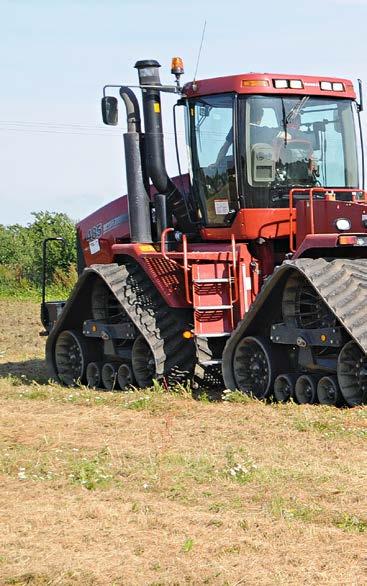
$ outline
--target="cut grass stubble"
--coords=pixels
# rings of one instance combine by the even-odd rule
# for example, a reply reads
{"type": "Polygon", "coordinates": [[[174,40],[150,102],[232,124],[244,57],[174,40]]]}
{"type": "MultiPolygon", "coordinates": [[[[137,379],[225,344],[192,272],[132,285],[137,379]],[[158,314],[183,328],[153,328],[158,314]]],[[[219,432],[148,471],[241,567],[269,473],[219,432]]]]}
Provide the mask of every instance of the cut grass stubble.
{"type": "Polygon", "coordinates": [[[321,406],[266,405],[237,393],[226,393],[221,403],[193,400],[187,387],[178,387],[172,394],[157,385],[150,389],[118,393],[92,391],[81,386],[69,390],[48,382],[42,359],[44,341],[37,337],[39,325],[34,315],[38,308],[33,304],[0,302],[6,327],[0,335],[0,391],[2,396],[0,471],[3,488],[0,501],[6,523],[1,538],[0,576],[3,583],[42,585],[47,584],[234,584],[244,579],[246,584],[362,584],[366,582],[363,549],[367,525],[365,488],[366,476],[366,409],[340,410],[321,406]],[[15,338],[13,322],[18,323],[15,338]]]}

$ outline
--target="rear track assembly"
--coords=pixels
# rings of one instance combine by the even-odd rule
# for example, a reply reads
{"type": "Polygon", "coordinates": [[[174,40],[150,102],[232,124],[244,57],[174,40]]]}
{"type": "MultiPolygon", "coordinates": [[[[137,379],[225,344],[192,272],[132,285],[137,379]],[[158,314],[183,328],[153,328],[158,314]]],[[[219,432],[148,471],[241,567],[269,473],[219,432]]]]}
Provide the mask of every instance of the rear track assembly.
{"type": "MultiPolygon", "coordinates": [[[[73,384],[79,379],[83,382],[88,363],[93,362],[97,363],[89,367],[89,378],[94,387],[102,374],[103,368],[98,363],[103,361],[103,341],[94,339],[93,356],[81,347],[92,340],[81,335],[84,319],[92,317],[96,319],[108,318],[114,323],[130,321],[136,329],[137,336],[132,346],[132,370],[139,386],[147,386],[155,379],[164,379],[169,383],[183,382],[192,377],[195,361],[195,351],[193,341],[184,339],[181,335],[183,331],[192,327],[190,310],[170,308],[165,303],[139,265],[129,260],[123,265],[95,265],[85,270],[63,312],[56,326],[49,336],[46,349],[49,368],[52,375],[68,385],[73,384]],[[67,367],[67,355],[75,354],[73,345],[76,345],[76,354],[79,358],[78,364],[67,367]],[[89,303],[91,315],[85,315],[81,309],[89,303]],[[73,329],[77,334],[65,334],[64,330],[73,329]],[[63,368],[68,370],[65,376],[62,372],[63,368]]],[[[105,376],[108,387],[114,386],[120,380],[131,381],[130,367],[119,374],[119,363],[114,366],[115,360],[105,360],[114,364],[105,369],[105,376]],[[116,375],[111,371],[116,370],[116,375]]]]}

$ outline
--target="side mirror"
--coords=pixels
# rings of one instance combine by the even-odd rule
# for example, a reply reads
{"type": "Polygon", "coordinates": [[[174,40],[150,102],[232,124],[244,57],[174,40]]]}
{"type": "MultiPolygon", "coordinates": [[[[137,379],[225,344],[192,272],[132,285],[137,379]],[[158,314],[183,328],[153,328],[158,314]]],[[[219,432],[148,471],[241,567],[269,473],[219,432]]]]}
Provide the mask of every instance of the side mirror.
{"type": "Polygon", "coordinates": [[[107,125],[117,125],[118,121],[118,101],[116,97],[106,96],[102,98],[101,103],[102,114],[103,122],[107,125]]]}

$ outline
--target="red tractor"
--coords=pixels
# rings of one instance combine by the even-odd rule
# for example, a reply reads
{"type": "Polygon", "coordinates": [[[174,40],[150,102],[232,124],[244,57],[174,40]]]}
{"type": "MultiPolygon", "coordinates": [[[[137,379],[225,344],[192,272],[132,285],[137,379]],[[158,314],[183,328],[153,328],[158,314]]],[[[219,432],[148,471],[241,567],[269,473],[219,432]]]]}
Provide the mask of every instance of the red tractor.
{"type": "MultiPolygon", "coordinates": [[[[275,397],[279,402],[292,398],[299,402],[358,405],[367,402],[367,327],[364,323],[367,300],[367,200],[364,188],[364,166],[360,116],[362,97],[360,82],[358,102],[351,82],[347,79],[254,73],[190,82],[181,88],[182,60],[175,58],[171,67],[177,84],[164,86],[160,82],[158,61],[137,61],[145,124],[142,132],[138,100],[130,87],[118,87],[127,112],[127,131],[124,136],[128,193],[90,215],[78,224],[79,279],[67,302],[43,303],[43,321],[48,333],[46,352],[50,375],[68,386],[80,380],[92,387],[125,388],[131,383],[143,388],[156,379],[172,383],[190,380],[207,389],[236,389],[259,398],[275,397]],[[177,93],[185,114],[190,173],[170,179],[166,171],[161,110],[161,92],[177,93]]],[[[111,126],[118,123],[118,98],[104,95],[102,102],[103,121],[111,126]]]]}

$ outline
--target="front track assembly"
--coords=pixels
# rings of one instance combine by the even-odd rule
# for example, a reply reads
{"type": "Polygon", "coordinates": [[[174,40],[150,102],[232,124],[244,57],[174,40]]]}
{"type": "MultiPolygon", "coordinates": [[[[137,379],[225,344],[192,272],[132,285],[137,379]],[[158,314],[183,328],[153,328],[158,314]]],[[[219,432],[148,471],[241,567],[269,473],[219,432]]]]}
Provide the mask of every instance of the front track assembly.
{"type": "Polygon", "coordinates": [[[344,403],[353,406],[367,403],[367,326],[365,318],[365,309],[367,305],[367,259],[337,259],[330,261],[323,259],[300,259],[283,263],[267,281],[243,321],[239,323],[226,345],[223,355],[223,375],[226,386],[231,389],[238,389],[259,398],[272,397],[281,402],[291,399],[299,403],[316,403],[339,406],[344,403]]]}

